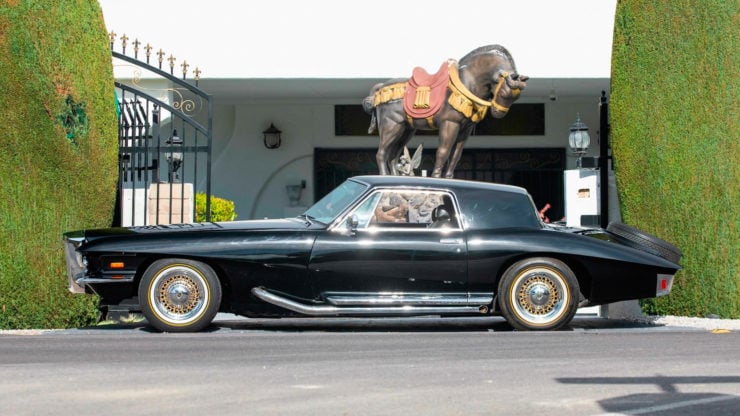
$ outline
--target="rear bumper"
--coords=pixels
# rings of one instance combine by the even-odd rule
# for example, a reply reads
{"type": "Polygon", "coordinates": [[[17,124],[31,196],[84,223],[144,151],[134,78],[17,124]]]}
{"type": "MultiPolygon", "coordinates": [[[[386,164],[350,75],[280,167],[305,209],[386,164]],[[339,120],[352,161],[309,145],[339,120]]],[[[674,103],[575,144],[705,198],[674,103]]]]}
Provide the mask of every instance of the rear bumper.
{"type": "Polygon", "coordinates": [[[68,290],[73,293],[86,293],[84,286],[77,282],[85,277],[87,270],[83,257],[77,250],[84,239],[84,237],[79,236],[64,235],[65,255],[68,284],[68,290]]]}

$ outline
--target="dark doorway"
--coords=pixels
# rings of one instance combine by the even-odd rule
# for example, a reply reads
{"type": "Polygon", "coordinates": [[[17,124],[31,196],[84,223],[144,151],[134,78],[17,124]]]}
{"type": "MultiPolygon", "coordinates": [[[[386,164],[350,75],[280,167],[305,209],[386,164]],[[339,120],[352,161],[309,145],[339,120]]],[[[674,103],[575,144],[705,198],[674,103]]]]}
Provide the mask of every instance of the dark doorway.
{"type": "MultiPolygon", "coordinates": [[[[455,172],[455,178],[507,184],[524,187],[529,191],[538,209],[542,209],[547,203],[552,207],[544,214],[552,221],[557,221],[564,217],[563,175],[566,165],[566,154],[564,148],[543,148],[539,149],[465,149],[455,172]]],[[[346,179],[352,176],[378,173],[375,157],[376,149],[328,149],[316,148],[314,155],[315,200],[319,199],[346,179]]],[[[434,160],[435,149],[424,149],[420,170],[432,171],[434,160]]]]}

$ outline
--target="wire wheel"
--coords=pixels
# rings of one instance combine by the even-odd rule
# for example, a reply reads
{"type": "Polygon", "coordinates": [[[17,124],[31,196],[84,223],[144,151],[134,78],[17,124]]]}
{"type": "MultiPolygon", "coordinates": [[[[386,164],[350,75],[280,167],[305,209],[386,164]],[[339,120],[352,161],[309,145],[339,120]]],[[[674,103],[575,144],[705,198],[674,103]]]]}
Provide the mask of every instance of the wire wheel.
{"type": "Polygon", "coordinates": [[[145,274],[140,285],[140,299],[144,300],[142,307],[143,312],[151,324],[158,329],[165,331],[187,331],[198,330],[210,323],[218,309],[220,301],[220,286],[214,272],[206,265],[191,261],[160,260],[152,264],[145,274]]]}
{"type": "Polygon", "coordinates": [[[149,302],[155,306],[155,312],[160,315],[162,319],[175,323],[183,324],[197,318],[205,309],[208,296],[208,286],[203,276],[184,266],[176,265],[165,270],[154,279],[151,285],[149,302]]]}
{"type": "Polygon", "coordinates": [[[521,261],[513,265],[505,272],[499,285],[499,305],[504,316],[513,327],[526,330],[537,329],[557,329],[568,323],[574,316],[577,306],[578,283],[574,275],[567,265],[555,259],[541,258],[534,258],[521,261]]]}
{"type": "Polygon", "coordinates": [[[522,318],[533,324],[547,323],[555,319],[565,311],[565,301],[569,290],[562,276],[547,268],[540,267],[527,270],[518,276],[511,288],[512,292],[513,307],[522,318]]]}

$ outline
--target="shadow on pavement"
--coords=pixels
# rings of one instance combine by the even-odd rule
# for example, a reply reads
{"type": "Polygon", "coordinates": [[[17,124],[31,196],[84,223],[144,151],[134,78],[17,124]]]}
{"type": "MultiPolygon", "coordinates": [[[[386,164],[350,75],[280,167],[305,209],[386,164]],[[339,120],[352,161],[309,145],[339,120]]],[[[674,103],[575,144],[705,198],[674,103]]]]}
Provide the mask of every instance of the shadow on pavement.
{"type": "MultiPolygon", "coordinates": [[[[306,332],[316,331],[329,332],[474,332],[478,331],[489,332],[517,332],[501,317],[432,317],[346,318],[333,317],[277,318],[247,318],[235,315],[222,313],[218,314],[212,325],[202,332],[215,332],[220,330],[306,332]]],[[[665,327],[654,323],[593,317],[577,317],[570,324],[557,332],[580,331],[658,329],[665,327]]],[[[136,329],[142,331],[155,333],[159,332],[148,325],[146,320],[128,323],[120,322],[81,328],[79,330],[127,330],[136,329]]]]}
{"type": "Polygon", "coordinates": [[[660,389],[660,393],[644,393],[632,394],[605,399],[598,402],[602,409],[610,414],[671,415],[692,415],[735,416],[740,408],[740,396],[708,392],[702,392],[682,393],[677,385],[684,385],[697,384],[710,389],[712,384],[735,384],[740,383],[740,376],[657,376],[653,377],[569,377],[556,379],[559,383],[574,385],[653,385],[660,389]]]}
{"type": "MultiPolygon", "coordinates": [[[[237,330],[259,330],[297,332],[305,331],[346,332],[350,331],[365,332],[467,332],[476,331],[515,332],[509,324],[501,317],[471,317],[466,318],[444,317],[370,318],[287,318],[265,319],[249,319],[237,317],[235,320],[221,319],[213,323],[216,327],[237,330]]],[[[613,320],[601,318],[581,318],[577,317],[566,327],[559,331],[574,331],[608,329],[624,329],[655,328],[660,326],[652,324],[623,320],[613,320]]]]}

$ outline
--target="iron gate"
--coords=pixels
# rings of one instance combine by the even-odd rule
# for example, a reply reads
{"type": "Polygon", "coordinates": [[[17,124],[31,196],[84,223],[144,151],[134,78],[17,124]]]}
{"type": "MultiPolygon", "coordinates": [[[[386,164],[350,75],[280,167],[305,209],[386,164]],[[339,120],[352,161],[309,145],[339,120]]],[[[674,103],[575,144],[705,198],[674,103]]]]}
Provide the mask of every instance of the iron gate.
{"type": "Polygon", "coordinates": [[[118,202],[114,225],[125,226],[140,226],[166,224],[193,223],[198,219],[209,221],[211,208],[212,101],[210,95],[198,87],[199,69],[194,70],[194,84],[186,79],[189,66],[185,60],[179,66],[182,70],[182,79],[175,75],[175,58],[171,55],[167,59],[161,49],[154,54],[158,62],[157,66],[151,65],[152,47],[148,44],[143,48],[147,62],[139,60],[139,40],[133,42],[134,57],[126,55],[127,37],[121,36],[122,53],[113,50],[116,35],[112,32],[110,36],[115,69],[129,75],[117,78],[115,85],[119,119],[119,155],[118,202]],[[169,66],[169,73],[161,68],[165,59],[169,66]]]}

